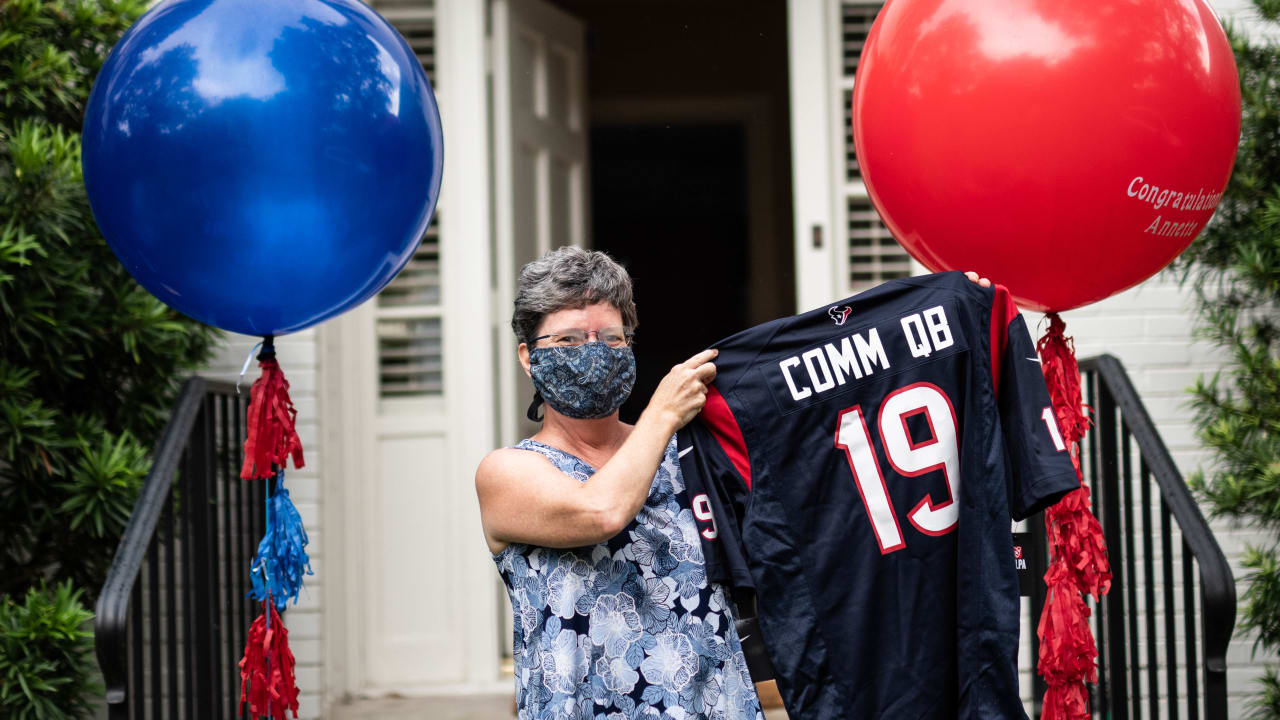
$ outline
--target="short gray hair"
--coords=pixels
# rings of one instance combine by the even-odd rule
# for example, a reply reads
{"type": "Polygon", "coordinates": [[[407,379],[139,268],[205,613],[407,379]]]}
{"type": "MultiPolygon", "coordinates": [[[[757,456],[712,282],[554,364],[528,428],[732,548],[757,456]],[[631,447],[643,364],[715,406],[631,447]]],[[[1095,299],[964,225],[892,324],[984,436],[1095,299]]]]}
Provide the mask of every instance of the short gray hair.
{"type": "Polygon", "coordinates": [[[619,310],[624,325],[634,329],[638,323],[631,278],[624,267],[602,251],[590,251],[570,245],[550,251],[540,258],[526,264],[520,271],[511,325],[519,342],[529,342],[546,315],[568,308],[579,309],[600,302],[608,303],[619,310]]]}

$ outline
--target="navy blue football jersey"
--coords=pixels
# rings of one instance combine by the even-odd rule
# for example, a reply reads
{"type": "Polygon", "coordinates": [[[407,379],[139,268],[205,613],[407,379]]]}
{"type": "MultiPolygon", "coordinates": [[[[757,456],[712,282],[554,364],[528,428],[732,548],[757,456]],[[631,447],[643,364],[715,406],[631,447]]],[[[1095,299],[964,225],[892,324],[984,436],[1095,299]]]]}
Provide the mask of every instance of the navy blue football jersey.
{"type": "Polygon", "coordinates": [[[690,505],[698,522],[710,579],[756,593],[761,633],[792,720],[1026,719],[1016,684],[1020,597],[1011,549],[1011,519],[1028,517],[1079,485],[1060,435],[1029,332],[1006,289],[981,287],[955,272],[893,281],[833,305],[752,328],[716,343],[718,375],[701,415],[679,432],[678,445],[690,505]]]}

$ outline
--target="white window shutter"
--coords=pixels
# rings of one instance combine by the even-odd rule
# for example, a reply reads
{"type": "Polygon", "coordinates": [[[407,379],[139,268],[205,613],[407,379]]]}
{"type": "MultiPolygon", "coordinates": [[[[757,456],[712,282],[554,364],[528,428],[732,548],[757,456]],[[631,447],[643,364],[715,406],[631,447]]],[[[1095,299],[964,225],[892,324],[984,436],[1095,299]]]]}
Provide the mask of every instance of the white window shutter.
{"type": "MultiPolygon", "coordinates": [[[[384,399],[439,395],[443,392],[442,308],[441,304],[440,217],[438,211],[413,257],[397,277],[378,295],[375,306],[379,372],[379,396],[384,399]]],[[[372,0],[371,5],[401,33],[422,64],[434,88],[436,81],[436,26],[434,0],[372,0]]]]}
{"type": "Polygon", "coordinates": [[[873,206],[860,173],[852,132],[852,95],[858,61],[868,34],[883,3],[850,1],[840,2],[840,21],[838,49],[841,72],[839,78],[840,107],[838,115],[843,137],[843,158],[838,167],[835,180],[844,199],[836,211],[845,213],[839,228],[845,250],[841,257],[845,266],[842,275],[847,281],[849,292],[858,292],[892,279],[910,276],[913,272],[910,257],[896,241],[881,220],[873,206]]]}
{"type": "Polygon", "coordinates": [[[434,0],[372,0],[370,5],[396,28],[405,39],[420,61],[432,85],[436,87],[437,79],[435,71],[436,51],[436,17],[434,0]]]}

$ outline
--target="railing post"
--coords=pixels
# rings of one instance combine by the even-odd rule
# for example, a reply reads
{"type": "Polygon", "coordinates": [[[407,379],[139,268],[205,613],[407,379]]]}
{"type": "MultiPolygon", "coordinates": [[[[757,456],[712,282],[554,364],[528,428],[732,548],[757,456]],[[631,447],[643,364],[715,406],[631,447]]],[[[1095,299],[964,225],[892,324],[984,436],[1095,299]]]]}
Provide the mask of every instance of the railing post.
{"type": "MultiPolygon", "coordinates": [[[[1207,720],[1227,720],[1228,714],[1226,669],[1225,662],[1220,658],[1207,658],[1204,664],[1205,702],[1207,720]]],[[[1202,617],[1202,628],[1207,624],[1202,617]]]]}
{"type": "Polygon", "coordinates": [[[128,621],[130,600],[146,550],[151,542],[161,509],[167,501],[172,478],[201,400],[208,386],[203,378],[193,377],[186,382],[155,451],[152,465],[125,529],[95,607],[95,651],[107,690],[106,696],[111,720],[127,719],[133,699],[128,696],[129,684],[127,661],[128,621]]]}
{"type": "Polygon", "coordinates": [[[1128,665],[1126,661],[1123,577],[1122,548],[1120,517],[1118,423],[1115,400],[1106,383],[1096,382],[1098,394],[1097,421],[1093,430],[1100,447],[1101,498],[1095,498],[1095,505],[1101,504],[1103,529],[1113,573],[1111,588],[1104,600],[1109,652],[1107,677],[1099,679],[1107,684],[1110,716],[1116,720],[1128,720],[1128,665]]]}
{"type": "Polygon", "coordinates": [[[100,636],[96,642],[99,667],[104,679],[105,695],[110,711],[110,720],[127,720],[128,716],[127,671],[127,659],[123,640],[119,644],[104,645],[100,636]]]}
{"type": "Polygon", "coordinates": [[[218,630],[218,615],[212,611],[211,597],[215,589],[210,577],[215,569],[210,561],[213,541],[210,524],[212,467],[210,402],[206,396],[193,429],[188,453],[187,474],[187,485],[190,495],[191,538],[191,567],[187,576],[193,581],[189,592],[194,606],[190,625],[193,629],[192,646],[189,650],[194,656],[192,676],[189,680],[194,702],[195,718],[213,718],[217,711],[214,698],[216,683],[212,682],[212,675],[215,671],[213,655],[216,651],[214,639],[218,630]]]}

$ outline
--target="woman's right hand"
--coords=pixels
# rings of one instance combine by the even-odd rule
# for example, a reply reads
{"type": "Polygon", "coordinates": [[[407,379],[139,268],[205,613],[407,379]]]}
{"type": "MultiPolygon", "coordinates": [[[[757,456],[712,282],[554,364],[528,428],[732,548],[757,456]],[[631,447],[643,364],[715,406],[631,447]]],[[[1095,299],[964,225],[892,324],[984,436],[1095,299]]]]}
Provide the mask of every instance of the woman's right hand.
{"type": "Polygon", "coordinates": [[[710,361],[717,356],[719,350],[709,349],[701,352],[672,368],[659,384],[645,410],[646,414],[653,413],[671,425],[671,432],[678,430],[694,418],[704,407],[708,386],[716,376],[716,366],[710,361]]]}

